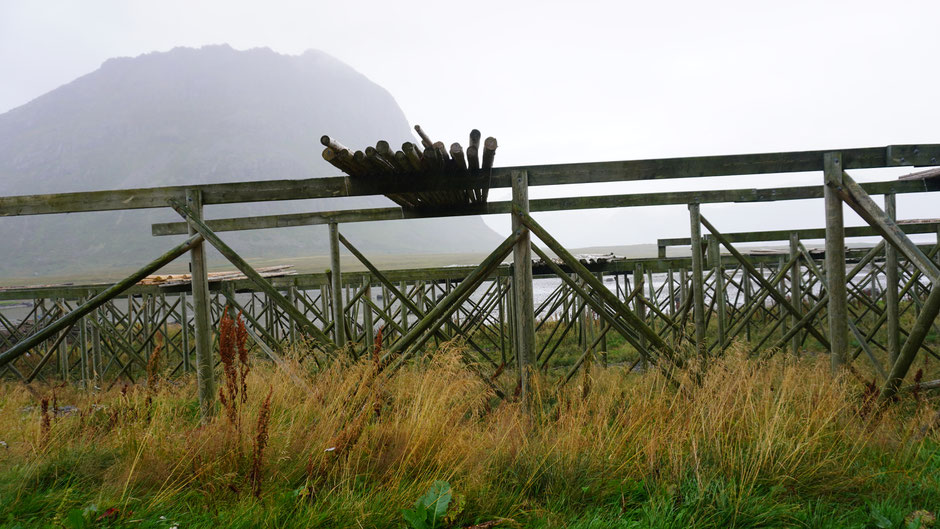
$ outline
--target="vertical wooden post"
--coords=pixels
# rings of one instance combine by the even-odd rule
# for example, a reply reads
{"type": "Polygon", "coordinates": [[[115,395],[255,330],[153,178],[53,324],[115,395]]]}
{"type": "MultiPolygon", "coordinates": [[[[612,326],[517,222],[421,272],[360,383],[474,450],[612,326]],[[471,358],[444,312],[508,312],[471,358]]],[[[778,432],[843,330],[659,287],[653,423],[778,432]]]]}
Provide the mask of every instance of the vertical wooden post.
{"type": "Polygon", "coordinates": [[[128,301],[126,326],[124,330],[126,335],[125,337],[127,343],[132,345],[134,342],[134,326],[135,312],[134,295],[127,295],[127,301],[128,301]]]}
{"type": "Polygon", "coordinates": [[[275,322],[275,313],[274,315],[275,308],[269,295],[265,292],[263,295],[263,299],[264,327],[268,334],[272,336],[276,342],[277,339],[277,332],[275,322]]]}
{"type": "Polygon", "coordinates": [[[690,216],[692,264],[693,318],[695,330],[695,341],[700,355],[704,357],[706,349],[706,333],[705,324],[703,258],[702,251],[700,205],[697,203],[688,205],[690,216]]]}
{"type": "MultiPolygon", "coordinates": [[[[431,298],[430,302],[432,307],[436,306],[438,301],[438,291],[439,283],[435,281],[431,283],[431,298]]],[[[434,334],[435,346],[440,347],[440,335],[437,333],[434,334]]],[[[446,333],[446,329],[442,328],[440,332],[446,333]]]]}
{"type": "Polygon", "coordinates": [[[188,303],[185,292],[180,292],[180,327],[183,360],[183,372],[189,372],[191,368],[189,333],[188,303]]]}
{"type": "Polygon", "coordinates": [[[507,330],[506,327],[506,291],[504,288],[505,283],[501,278],[497,280],[500,282],[499,292],[500,297],[498,307],[499,329],[500,346],[501,364],[505,364],[507,360],[506,335],[507,330]]]}
{"type": "MultiPolygon", "coordinates": [[[[81,375],[82,385],[86,390],[91,384],[91,371],[89,367],[90,363],[88,345],[88,323],[87,316],[81,318],[80,323],[80,342],[81,364],[81,375]]],[[[79,305],[83,304],[88,299],[86,298],[79,301],[79,305]]]]}
{"type": "MultiPolygon", "coordinates": [[[[606,369],[608,366],[608,350],[607,335],[606,333],[601,336],[601,338],[599,346],[601,359],[601,366],[606,369]]],[[[599,328],[601,321],[599,318],[592,318],[591,322],[592,324],[592,328],[599,328]]],[[[604,283],[604,272],[596,273],[596,276],[602,285],[604,283]]],[[[594,338],[592,332],[592,342],[594,338]]]]}
{"type": "MultiPolygon", "coordinates": [[[[801,259],[797,258],[791,270],[791,302],[800,316],[803,312],[803,300],[802,277],[801,259]]],[[[799,243],[800,240],[798,232],[791,232],[789,239],[789,258],[792,259],[796,256],[800,256],[799,243]]],[[[801,333],[796,333],[791,340],[791,350],[794,355],[799,355],[800,339],[801,333]]],[[[791,320],[793,327],[797,324],[798,320],[796,315],[792,315],[791,320]]]]}
{"type": "Polygon", "coordinates": [[[831,349],[831,364],[834,375],[845,364],[848,339],[846,276],[845,269],[845,255],[843,205],[837,191],[842,185],[842,166],[840,153],[825,153],[824,158],[824,195],[826,214],[826,232],[825,257],[827,286],[830,297],[828,305],[828,315],[831,349]]]}
{"type": "MultiPolygon", "coordinates": [[[[57,352],[59,363],[61,377],[63,382],[68,382],[70,371],[69,353],[68,346],[70,328],[65,330],[66,336],[58,343],[58,352],[57,352]]],[[[64,315],[65,299],[63,298],[59,300],[60,304],[63,308],[62,310],[64,315]]]]}
{"type": "Polygon", "coordinates": [[[674,317],[677,309],[676,301],[674,270],[670,267],[667,274],[669,307],[668,314],[674,317]]]}
{"type": "MultiPolygon", "coordinates": [[[[329,325],[330,314],[328,288],[325,284],[320,286],[320,292],[321,312],[323,323],[323,331],[326,332],[329,325]]],[[[388,299],[386,295],[384,299],[388,299]]]]}
{"type": "MultiPolygon", "coordinates": [[[[638,294],[634,301],[634,305],[638,318],[646,323],[646,305],[642,302],[641,298],[645,297],[643,291],[645,284],[643,264],[637,263],[634,269],[634,284],[638,294]]],[[[639,340],[640,346],[644,349],[648,349],[648,341],[645,336],[640,335],[639,340]]],[[[641,361],[642,370],[645,372],[649,369],[648,360],[644,354],[641,361]]]]}
{"type": "Polygon", "coordinates": [[[338,235],[338,224],[332,221],[329,225],[330,261],[331,265],[332,314],[333,320],[334,340],[337,346],[341,348],[346,344],[344,317],[344,308],[340,262],[340,245],[338,235]]]}
{"type": "MultiPolygon", "coordinates": [[[[406,304],[403,302],[399,301],[399,310],[400,324],[402,329],[406,331],[409,328],[408,315],[406,304]]],[[[408,289],[406,280],[399,283],[399,289],[404,295],[404,296],[408,297],[408,289]]]]}
{"type": "MultiPolygon", "coordinates": [[[[519,366],[521,393],[524,401],[529,397],[528,387],[530,370],[534,367],[535,357],[534,306],[532,265],[530,233],[523,225],[518,215],[512,214],[512,231],[524,230],[525,232],[513,248],[513,278],[515,285],[515,302],[513,306],[517,332],[515,341],[519,366]]],[[[513,208],[527,214],[529,212],[527,171],[513,171],[511,175],[513,208]]]]}
{"type": "Polygon", "coordinates": [[[169,315],[170,307],[166,301],[166,293],[160,292],[160,309],[161,315],[158,321],[162,321],[161,329],[162,341],[164,345],[164,348],[168,353],[170,349],[169,340],[170,335],[169,330],[169,315]]]}
{"type": "Polygon", "coordinates": [[[711,236],[707,243],[708,252],[715,279],[714,286],[715,290],[716,304],[718,315],[717,321],[718,331],[718,342],[719,352],[725,341],[726,325],[726,311],[724,285],[724,277],[721,263],[719,242],[711,236]]]}
{"type": "Polygon", "coordinates": [[[417,299],[416,303],[419,308],[422,312],[427,312],[428,308],[426,303],[427,293],[427,284],[424,280],[417,283],[417,299]]]}
{"type": "MultiPolygon", "coordinates": [[[[782,337],[786,337],[788,330],[788,322],[793,316],[787,316],[787,312],[785,308],[782,304],[778,304],[779,308],[779,313],[781,320],[780,328],[782,337]]],[[[785,276],[781,276],[781,280],[777,285],[777,290],[784,299],[787,293],[786,291],[785,276]]],[[[787,262],[787,257],[783,255],[778,255],[778,272],[783,272],[787,262]]]]}
{"type": "MultiPolygon", "coordinates": [[[[193,299],[198,395],[202,420],[207,421],[213,413],[215,393],[214,373],[211,346],[209,303],[208,276],[204,242],[200,241],[190,252],[191,264],[191,289],[193,299]]],[[[196,218],[203,219],[203,207],[201,190],[195,189],[189,189],[186,193],[186,204],[195,214],[196,218]]],[[[196,231],[190,226],[189,231],[190,236],[195,235],[196,231]]]]}
{"type": "MultiPolygon", "coordinates": [[[[678,313],[681,302],[677,296],[681,296],[681,293],[676,293],[675,282],[676,281],[674,270],[670,267],[668,277],[669,284],[670,316],[678,322],[678,313]]],[[[680,325],[677,324],[674,328],[673,333],[673,342],[677,343],[680,338],[681,330],[680,325]]]]}
{"type": "MultiPolygon", "coordinates": [[[[751,290],[751,279],[747,271],[742,271],[742,275],[741,280],[743,288],[744,306],[750,306],[751,299],[752,295],[751,290]]],[[[752,337],[751,328],[751,318],[746,318],[744,322],[745,334],[745,338],[749,343],[752,337]]]]}
{"type": "MultiPolygon", "coordinates": [[[[365,354],[370,355],[373,350],[373,346],[375,339],[373,316],[372,309],[368,302],[363,302],[363,323],[365,334],[364,338],[365,344],[365,354]]],[[[367,301],[372,301],[371,284],[371,276],[365,275],[363,278],[363,285],[364,291],[363,298],[367,301]]]]}
{"type": "Polygon", "coordinates": [[[511,348],[511,352],[516,362],[517,366],[519,365],[518,350],[516,339],[517,334],[516,325],[517,321],[515,308],[516,296],[516,281],[514,277],[514,272],[510,268],[509,287],[509,291],[506,304],[508,316],[507,323],[508,332],[507,333],[509,343],[511,348]]]}
{"type": "Polygon", "coordinates": [[[581,323],[581,332],[583,339],[584,354],[586,355],[586,360],[583,365],[586,378],[590,377],[590,369],[592,366],[592,362],[596,349],[593,347],[595,319],[593,311],[589,306],[582,312],[581,323]]]}
{"type": "Polygon", "coordinates": [[[142,318],[141,325],[144,350],[144,359],[149,360],[153,350],[152,340],[150,339],[151,323],[153,320],[154,314],[152,308],[153,295],[148,294],[142,294],[142,318]]]}
{"type": "Polygon", "coordinates": [[[679,278],[679,300],[680,306],[685,303],[689,296],[688,289],[688,281],[689,281],[687,268],[683,267],[684,268],[680,268],[679,278]]]}
{"type": "MultiPolygon", "coordinates": [[[[288,322],[289,328],[288,335],[290,343],[294,347],[297,343],[297,327],[293,319],[289,317],[288,322]]],[[[297,286],[289,286],[287,293],[287,297],[289,301],[293,306],[297,306],[297,286]]]]}
{"type": "Polygon", "coordinates": [[[561,312],[559,320],[559,323],[567,323],[569,319],[569,314],[570,310],[569,306],[570,302],[570,290],[562,280],[562,286],[564,294],[562,300],[561,312]]]}
{"type": "MultiPolygon", "coordinates": [[[[887,317],[887,345],[891,366],[895,363],[900,352],[899,301],[898,297],[899,281],[899,264],[897,248],[889,242],[885,246],[885,274],[886,278],[885,293],[887,317]]],[[[893,220],[897,221],[896,206],[896,198],[894,193],[887,193],[885,197],[885,213],[893,220]]]]}
{"type": "MultiPolygon", "coordinates": [[[[92,352],[93,370],[95,383],[99,388],[102,387],[103,381],[103,369],[101,353],[101,346],[100,333],[98,325],[93,325],[91,329],[92,335],[92,352]]],[[[100,322],[101,307],[98,307],[92,314],[95,319],[100,322]]]]}

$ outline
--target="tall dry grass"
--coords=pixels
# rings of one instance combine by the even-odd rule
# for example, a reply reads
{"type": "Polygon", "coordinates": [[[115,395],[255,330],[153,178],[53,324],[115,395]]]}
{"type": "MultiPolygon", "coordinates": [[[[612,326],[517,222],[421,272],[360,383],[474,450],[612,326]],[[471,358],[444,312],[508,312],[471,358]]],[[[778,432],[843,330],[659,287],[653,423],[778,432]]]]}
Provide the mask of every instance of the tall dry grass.
{"type": "Polygon", "coordinates": [[[624,511],[637,497],[676,496],[679,488],[705,491],[719,482],[727,510],[742,509],[756,495],[841,501],[925,479],[925,453],[936,449],[937,433],[918,434],[936,412],[928,401],[895,407],[882,414],[864,413],[864,387],[850,378],[832,379],[826,361],[778,357],[757,362],[735,349],[694,378],[678,373],[679,388],[658,374],[638,375],[615,368],[591,370],[590,391],[572,383],[559,390],[555,380],[535,379],[532,409],[515,402],[496,400],[486,385],[464,367],[457,350],[446,346],[435,355],[390,374],[369,359],[356,363],[338,361],[314,374],[291,362],[288,372],[270,365],[255,365],[246,375],[239,412],[246,425],[264,424],[263,457],[256,458],[261,431],[235,435],[224,411],[209,424],[200,424],[192,381],[164,381],[152,396],[137,386],[98,394],[59,390],[58,401],[76,405],[81,412],[55,418],[45,427],[35,397],[18,385],[6,385],[0,397],[0,439],[9,445],[0,455],[0,482],[7,490],[2,500],[12,509],[35,489],[64,483],[77,484],[96,502],[147,513],[170,509],[221,509],[254,501],[289,505],[299,520],[326,524],[351,519],[376,526],[400,524],[400,509],[411,504],[434,479],[447,480],[458,493],[466,521],[495,517],[531,520],[574,505],[603,506],[620,502],[624,511]],[[312,391],[295,383],[297,376],[308,379],[312,391]]]}

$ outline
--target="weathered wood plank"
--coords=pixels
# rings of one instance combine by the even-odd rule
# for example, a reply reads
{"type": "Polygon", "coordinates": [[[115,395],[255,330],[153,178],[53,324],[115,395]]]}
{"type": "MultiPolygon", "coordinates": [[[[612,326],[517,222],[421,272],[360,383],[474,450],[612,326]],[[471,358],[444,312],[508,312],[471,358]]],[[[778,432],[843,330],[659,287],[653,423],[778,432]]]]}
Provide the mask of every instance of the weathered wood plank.
{"type": "MultiPolygon", "coordinates": [[[[897,249],[892,245],[886,245],[885,254],[885,276],[886,280],[885,289],[885,306],[887,325],[887,346],[890,362],[893,366],[897,359],[900,351],[899,298],[898,291],[900,283],[898,267],[899,263],[897,249]]],[[[896,194],[885,194],[885,212],[892,220],[896,221],[896,194]]]]}
{"type": "MultiPolygon", "coordinates": [[[[748,189],[607,195],[543,199],[531,199],[529,203],[531,212],[673,205],[696,203],[758,202],[823,198],[823,186],[804,186],[767,189],[748,189]]],[[[332,222],[347,223],[405,219],[498,214],[507,214],[511,212],[511,200],[481,204],[465,209],[424,210],[420,211],[406,210],[397,207],[287,214],[208,220],[207,225],[216,232],[328,224],[332,222]]],[[[927,191],[922,181],[888,181],[862,184],[863,189],[872,194],[889,193],[914,193],[927,191]]],[[[151,231],[154,236],[185,234],[187,229],[184,222],[154,224],[151,231]]]]}
{"type": "MultiPolygon", "coordinates": [[[[825,228],[755,231],[723,234],[731,243],[788,241],[791,235],[796,235],[800,240],[819,239],[825,239],[825,228]]],[[[906,234],[917,234],[934,233],[939,226],[940,222],[926,222],[913,224],[898,224],[899,228],[906,234]]],[[[881,234],[876,228],[869,226],[844,227],[845,238],[880,236],[881,234]]],[[[687,246],[691,244],[690,238],[665,238],[657,240],[657,247],[666,248],[673,246],[687,246]]]]}
{"type": "Polygon", "coordinates": [[[825,254],[827,289],[830,299],[828,309],[831,366],[834,376],[845,363],[848,340],[847,313],[847,299],[845,269],[845,245],[844,238],[843,205],[837,190],[842,184],[842,163],[843,157],[840,152],[826,153],[824,175],[826,233],[825,254]]]}
{"type": "MultiPolygon", "coordinates": [[[[214,413],[215,392],[214,365],[211,345],[208,280],[208,273],[204,244],[201,240],[190,252],[191,268],[191,288],[194,312],[194,328],[197,386],[202,421],[208,421],[214,413]]],[[[203,214],[202,192],[194,189],[186,191],[186,203],[196,218],[201,219],[203,214]]],[[[188,226],[190,236],[196,235],[196,231],[188,226]]]]}
{"type": "MultiPolygon", "coordinates": [[[[511,187],[511,175],[515,170],[528,172],[530,186],[716,176],[819,171],[823,169],[823,155],[831,150],[694,157],[663,159],[525,166],[493,168],[491,175],[482,174],[456,178],[442,178],[434,173],[410,179],[356,179],[340,176],[291,180],[267,180],[195,186],[183,186],[4,197],[0,197],[0,216],[150,208],[164,207],[169,199],[184,200],[186,189],[195,187],[202,192],[205,205],[215,204],[305,199],[346,196],[382,195],[426,191],[485,188],[511,187]]],[[[843,169],[936,165],[940,154],[940,144],[843,149],[843,169]]]]}
{"type": "Polygon", "coordinates": [[[343,323],[345,320],[342,285],[343,285],[340,263],[340,257],[338,224],[330,222],[329,227],[330,257],[331,287],[334,329],[334,340],[338,347],[344,347],[346,343],[345,325],[343,323]]]}
{"type": "MultiPolygon", "coordinates": [[[[527,175],[524,170],[513,174],[512,197],[516,212],[512,217],[512,228],[514,232],[523,232],[513,249],[513,280],[515,284],[514,293],[513,315],[516,321],[515,351],[519,370],[519,380],[523,401],[529,397],[529,379],[535,368],[534,292],[533,287],[532,256],[530,233],[523,225],[521,215],[529,213],[527,175]]],[[[486,166],[486,155],[484,155],[484,169],[486,166]]]]}
{"type": "Polygon", "coordinates": [[[689,205],[691,235],[690,239],[692,254],[691,258],[692,280],[693,315],[695,342],[699,355],[704,356],[706,349],[706,330],[704,298],[703,251],[701,237],[701,224],[700,205],[695,203],[689,205]]]}

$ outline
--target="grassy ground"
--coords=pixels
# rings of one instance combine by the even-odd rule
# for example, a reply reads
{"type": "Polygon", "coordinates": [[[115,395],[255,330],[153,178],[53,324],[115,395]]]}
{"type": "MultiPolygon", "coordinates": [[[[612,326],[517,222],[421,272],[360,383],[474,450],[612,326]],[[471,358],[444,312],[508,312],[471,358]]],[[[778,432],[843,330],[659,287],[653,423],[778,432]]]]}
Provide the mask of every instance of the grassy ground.
{"type": "MultiPolygon", "coordinates": [[[[697,384],[692,374],[678,372],[679,389],[657,374],[639,375],[618,367],[594,368],[559,390],[555,380],[539,379],[530,410],[517,402],[500,402],[461,363],[456,348],[445,345],[435,354],[395,372],[376,372],[373,362],[337,362],[314,373],[294,362],[288,372],[255,360],[242,387],[238,368],[224,391],[231,406],[220,408],[213,421],[201,425],[191,379],[158,380],[105,392],[58,388],[44,415],[41,398],[51,398],[53,389],[8,384],[0,392],[0,525],[6,527],[411,527],[403,515],[439,480],[451,495],[435,527],[795,527],[920,527],[919,513],[928,518],[940,508],[940,434],[925,428],[935,421],[936,405],[921,395],[908,395],[880,414],[872,412],[866,388],[852,377],[830,378],[826,357],[745,359],[740,346],[713,362],[697,384]],[[50,409],[76,405],[78,411],[57,417],[50,409]]],[[[510,375],[502,379],[511,392],[510,375]]]]}

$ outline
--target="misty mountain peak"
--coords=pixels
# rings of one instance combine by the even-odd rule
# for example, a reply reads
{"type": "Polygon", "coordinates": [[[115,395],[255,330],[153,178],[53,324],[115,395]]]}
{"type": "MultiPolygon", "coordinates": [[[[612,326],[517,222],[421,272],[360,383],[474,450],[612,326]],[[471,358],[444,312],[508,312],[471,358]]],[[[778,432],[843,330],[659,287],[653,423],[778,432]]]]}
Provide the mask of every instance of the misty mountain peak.
{"type": "MultiPolygon", "coordinates": [[[[241,51],[224,44],[149,53],[134,57],[108,60],[98,69],[0,116],[0,196],[273,179],[294,179],[334,175],[338,171],[321,159],[320,135],[330,134],[353,146],[364,147],[384,138],[394,145],[414,139],[408,122],[391,94],[358,72],[322,51],[310,50],[300,55],[283,55],[264,47],[241,51]]],[[[79,256],[92,253],[113,265],[121,260],[114,254],[92,252],[92,241],[106,225],[112,246],[130,259],[146,254],[151,245],[149,223],[167,212],[138,212],[80,215],[65,223],[58,217],[2,219],[0,233],[6,250],[36,256],[36,262],[45,262],[42,247],[56,246],[63,255],[79,256]],[[112,218],[103,226],[98,219],[112,218]]],[[[426,242],[440,240],[442,252],[457,246],[436,232],[390,227],[389,236],[377,246],[404,251],[434,247],[426,242]]],[[[287,246],[292,253],[311,253],[311,246],[280,234],[231,235],[232,239],[252,238],[272,251],[287,246]]],[[[392,203],[381,196],[330,203],[330,208],[387,206],[392,203]]],[[[266,214],[284,206],[266,205],[236,207],[230,214],[266,214]]],[[[495,235],[477,219],[473,223],[486,240],[495,235]]],[[[247,246],[247,255],[259,253],[261,246],[247,246]]]]}

